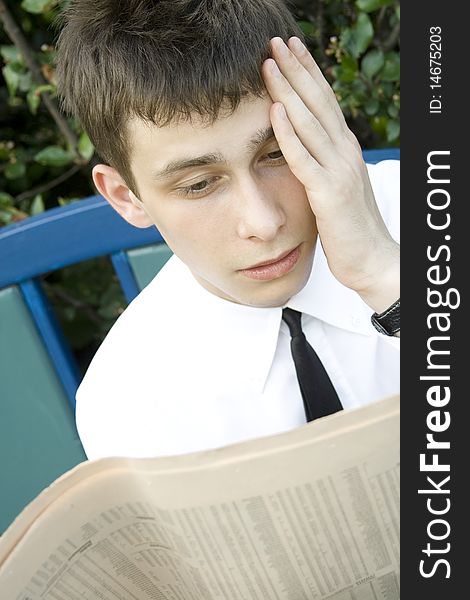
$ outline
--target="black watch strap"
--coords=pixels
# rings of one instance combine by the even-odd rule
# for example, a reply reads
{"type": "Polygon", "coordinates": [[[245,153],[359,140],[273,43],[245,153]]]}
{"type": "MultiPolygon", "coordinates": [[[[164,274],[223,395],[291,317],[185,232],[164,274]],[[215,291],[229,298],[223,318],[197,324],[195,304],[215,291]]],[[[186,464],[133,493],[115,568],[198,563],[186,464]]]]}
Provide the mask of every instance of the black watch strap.
{"type": "Polygon", "coordinates": [[[385,335],[392,336],[400,331],[400,298],[394,303],[388,309],[381,313],[374,313],[371,318],[371,321],[375,328],[381,333],[385,335]]]}

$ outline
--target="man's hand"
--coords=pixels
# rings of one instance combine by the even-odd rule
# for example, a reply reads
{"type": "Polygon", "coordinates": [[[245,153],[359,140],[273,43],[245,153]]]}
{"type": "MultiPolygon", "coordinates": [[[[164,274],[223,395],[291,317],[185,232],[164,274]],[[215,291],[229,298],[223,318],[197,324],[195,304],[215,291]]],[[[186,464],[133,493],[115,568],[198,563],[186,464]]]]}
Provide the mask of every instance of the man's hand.
{"type": "Polygon", "coordinates": [[[262,72],[267,89],[274,103],[271,109],[270,117],[277,140],[291,171],[304,186],[312,209],[315,215],[320,239],[332,273],[341,283],[357,292],[374,311],[382,312],[399,297],[399,246],[391,237],[378,210],[359,143],[348,127],[333,91],[310,54],[298,38],[293,37],[286,45],[281,38],[272,38],[271,45],[273,59],[267,59],[263,65],[262,72]]]}

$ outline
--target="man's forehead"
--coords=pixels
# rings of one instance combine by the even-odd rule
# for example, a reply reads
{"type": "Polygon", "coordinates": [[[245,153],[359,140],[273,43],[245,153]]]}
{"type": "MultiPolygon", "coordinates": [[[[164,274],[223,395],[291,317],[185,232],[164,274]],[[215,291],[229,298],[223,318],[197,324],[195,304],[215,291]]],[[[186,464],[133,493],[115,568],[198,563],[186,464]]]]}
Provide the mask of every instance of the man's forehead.
{"type": "Polygon", "coordinates": [[[244,99],[232,114],[223,115],[209,124],[197,115],[190,121],[175,121],[161,127],[137,118],[131,119],[127,125],[132,156],[137,160],[147,159],[149,152],[158,154],[157,159],[160,166],[176,161],[192,159],[196,160],[207,155],[217,155],[221,156],[240,152],[244,153],[252,152],[274,136],[269,117],[269,109],[272,103],[268,98],[259,98],[251,100],[244,99]]]}
{"type": "Polygon", "coordinates": [[[272,104],[271,100],[266,94],[260,97],[248,96],[241,101],[235,110],[222,106],[217,117],[192,113],[189,117],[177,116],[169,122],[163,125],[158,125],[158,115],[155,121],[145,120],[135,115],[128,120],[127,125],[129,133],[152,135],[160,134],[175,135],[195,132],[205,136],[230,128],[234,122],[244,125],[244,129],[252,128],[253,132],[261,126],[260,119],[263,115],[269,122],[269,109],[272,104]]]}

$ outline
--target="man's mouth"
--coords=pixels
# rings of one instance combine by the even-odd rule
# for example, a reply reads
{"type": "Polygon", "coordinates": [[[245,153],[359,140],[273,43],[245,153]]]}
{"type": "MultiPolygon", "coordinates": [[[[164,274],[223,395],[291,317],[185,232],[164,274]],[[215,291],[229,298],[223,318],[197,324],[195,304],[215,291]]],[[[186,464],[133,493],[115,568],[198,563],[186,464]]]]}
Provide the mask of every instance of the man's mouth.
{"type": "Polygon", "coordinates": [[[290,272],[294,268],[298,261],[301,253],[300,245],[295,248],[287,251],[275,258],[258,263],[246,269],[239,270],[240,273],[252,279],[261,280],[265,281],[275,279],[283,276],[290,272]]]}

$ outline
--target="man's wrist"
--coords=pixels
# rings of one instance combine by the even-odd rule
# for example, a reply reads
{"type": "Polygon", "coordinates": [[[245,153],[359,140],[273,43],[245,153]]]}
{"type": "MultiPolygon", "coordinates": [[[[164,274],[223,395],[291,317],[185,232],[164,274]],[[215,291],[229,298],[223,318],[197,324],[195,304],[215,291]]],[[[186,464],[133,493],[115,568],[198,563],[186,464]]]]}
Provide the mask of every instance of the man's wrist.
{"type": "Polygon", "coordinates": [[[387,310],[400,296],[400,264],[399,247],[397,244],[397,250],[392,258],[385,264],[377,269],[377,275],[369,286],[360,290],[356,290],[364,302],[376,313],[380,314],[387,310]]]}

